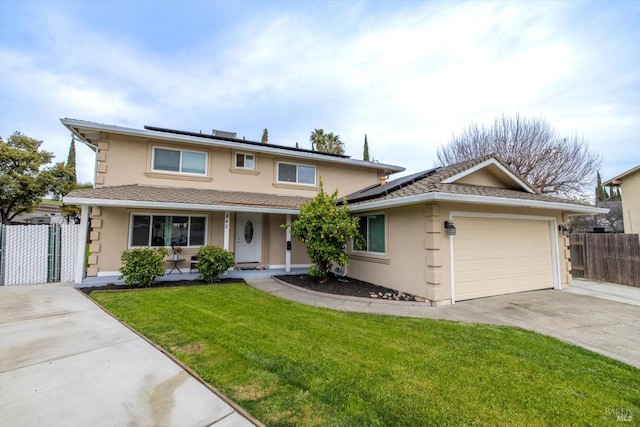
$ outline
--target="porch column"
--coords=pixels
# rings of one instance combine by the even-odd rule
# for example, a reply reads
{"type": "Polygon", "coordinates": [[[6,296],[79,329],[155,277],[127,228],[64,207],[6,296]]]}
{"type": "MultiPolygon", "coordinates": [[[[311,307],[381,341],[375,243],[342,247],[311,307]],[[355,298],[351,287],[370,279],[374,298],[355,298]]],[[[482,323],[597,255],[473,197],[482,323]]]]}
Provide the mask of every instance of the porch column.
{"type": "Polygon", "coordinates": [[[75,274],[75,283],[80,285],[85,275],[85,271],[86,267],[85,262],[85,254],[87,238],[89,218],[89,205],[81,205],[80,231],[78,234],[78,239],[77,256],[75,274]]]}
{"type": "Polygon", "coordinates": [[[230,229],[230,212],[226,211],[228,212],[225,212],[224,223],[224,239],[223,248],[228,251],[230,246],[229,244],[230,234],[229,227],[230,229]]]}
{"type": "Polygon", "coordinates": [[[286,233],[286,242],[285,265],[285,270],[288,274],[291,270],[291,235],[291,231],[290,227],[291,223],[291,215],[287,213],[286,218],[286,226],[287,224],[286,233]]]}

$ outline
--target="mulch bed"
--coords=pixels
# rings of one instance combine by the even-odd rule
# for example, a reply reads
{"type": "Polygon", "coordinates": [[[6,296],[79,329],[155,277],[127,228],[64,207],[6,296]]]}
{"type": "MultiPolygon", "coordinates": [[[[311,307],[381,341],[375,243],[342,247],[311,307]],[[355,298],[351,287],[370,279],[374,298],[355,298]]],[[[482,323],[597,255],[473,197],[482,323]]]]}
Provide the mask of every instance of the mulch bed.
{"type": "Polygon", "coordinates": [[[236,283],[247,283],[242,279],[224,278],[226,279],[221,279],[214,283],[203,281],[205,280],[187,280],[165,281],[160,281],[148,288],[143,288],[135,286],[109,284],[105,286],[100,286],[77,288],[87,294],[89,294],[94,291],[103,291],[135,289],[163,288],[172,287],[194,286],[213,285],[236,283]]]}
{"type": "MultiPolygon", "coordinates": [[[[331,294],[357,297],[404,301],[415,301],[414,296],[391,289],[348,277],[344,278],[339,278],[332,274],[328,276],[326,283],[318,283],[317,279],[306,274],[302,275],[283,275],[275,277],[282,281],[295,286],[313,291],[331,294]]],[[[149,288],[159,288],[193,286],[214,285],[234,283],[246,283],[243,279],[229,278],[224,278],[215,283],[210,283],[203,280],[190,280],[160,281],[149,288]]],[[[135,289],[145,289],[135,286],[108,284],[104,286],[84,287],[78,289],[87,294],[87,295],[94,291],[105,291],[135,289]]]]}
{"type": "Polygon", "coordinates": [[[341,279],[331,274],[328,277],[326,283],[318,283],[317,279],[306,274],[304,275],[290,275],[274,276],[278,279],[289,284],[313,291],[341,295],[368,298],[372,298],[405,301],[416,301],[412,295],[401,292],[348,277],[341,279]]]}

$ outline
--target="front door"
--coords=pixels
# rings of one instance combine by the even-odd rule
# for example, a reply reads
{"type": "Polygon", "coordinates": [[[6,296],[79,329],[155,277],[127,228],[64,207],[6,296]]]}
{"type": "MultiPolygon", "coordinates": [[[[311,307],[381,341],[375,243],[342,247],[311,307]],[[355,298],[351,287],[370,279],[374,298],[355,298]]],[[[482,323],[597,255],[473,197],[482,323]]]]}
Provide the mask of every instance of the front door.
{"type": "Polygon", "coordinates": [[[261,263],[262,227],[262,214],[258,213],[236,213],[236,234],[235,255],[236,263],[261,263]]]}

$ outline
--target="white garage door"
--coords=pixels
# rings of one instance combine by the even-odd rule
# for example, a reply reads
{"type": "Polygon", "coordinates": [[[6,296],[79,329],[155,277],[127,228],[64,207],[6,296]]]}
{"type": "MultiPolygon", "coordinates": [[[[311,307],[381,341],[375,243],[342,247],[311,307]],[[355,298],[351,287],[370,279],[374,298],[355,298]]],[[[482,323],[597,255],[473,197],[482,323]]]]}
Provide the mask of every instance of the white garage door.
{"type": "Polygon", "coordinates": [[[454,238],[454,284],[456,301],[516,292],[553,288],[553,264],[549,221],[494,218],[454,217],[457,234],[454,238]]]}

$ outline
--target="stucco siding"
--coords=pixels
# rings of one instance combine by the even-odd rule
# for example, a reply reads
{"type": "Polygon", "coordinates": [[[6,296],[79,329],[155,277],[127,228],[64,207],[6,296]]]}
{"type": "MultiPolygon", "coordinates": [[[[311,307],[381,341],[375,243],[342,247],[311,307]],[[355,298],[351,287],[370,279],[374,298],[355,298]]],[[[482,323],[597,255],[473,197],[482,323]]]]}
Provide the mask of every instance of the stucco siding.
{"type": "MultiPolygon", "coordinates": [[[[89,264],[87,270],[87,275],[92,276],[108,274],[118,271],[121,266],[120,258],[123,251],[129,247],[129,228],[131,214],[170,215],[204,215],[207,219],[206,243],[212,245],[222,247],[224,242],[224,213],[218,212],[213,213],[192,211],[184,212],[157,210],[148,210],[103,207],[93,210],[89,264]]],[[[188,268],[190,257],[196,254],[198,247],[184,247],[179,257],[186,259],[178,266],[188,268]]]]}
{"type": "Polygon", "coordinates": [[[426,256],[424,241],[426,236],[424,210],[421,204],[391,209],[384,211],[386,231],[386,255],[366,255],[359,252],[351,252],[351,259],[347,275],[379,285],[426,297],[427,287],[425,282],[426,256]]]}
{"type": "Polygon", "coordinates": [[[133,183],[151,185],[265,193],[298,196],[312,197],[317,193],[321,178],[328,193],[339,187],[341,196],[379,182],[378,172],[374,169],[350,165],[348,166],[319,161],[302,161],[285,155],[277,156],[256,153],[244,148],[238,150],[202,145],[172,143],[167,141],[157,141],[134,137],[102,133],[98,146],[96,176],[96,187],[127,185],[133,183]],[[194,175],[157,171],[152,170],[153,147],[199,151],[207,154],[207,175],[194,175]],[[310,165],[316,167],[316,185],[304,185],[278,182],[277,173],[278,162],[310,165]],[[253,154],[255,158],[255,170],[235,169],[233,161],[236,152],[253,154]]]}
{"type": "Polygon", "coordinates": [[[456,183],[459,184],[465,184],[483,186],[502,188],[510,188],[514,187],[513,181],[508,183],[502,178],[493,173],[485,168],[470,174],[457,180],[456,183]]]}
{"type": "Polygon", "coordinates": [[[624,177],[621,184],[621,188],[624,228],[624,232],[632,234],[640,234],[640,171],[624,177]]]}
{"type": "Polygon", "coordinates": [[[387,225],[387,251],[384,256],[368,257],[352,252],[352,260],[348,272],[350,276],[379,285],[407,292],[424,297],[437,304],[450,303],[452,298],[451,287],[452,274],[451,267],[451,239],[454,239],[454,249],[456,236],[449,237],[444,228],[444,221],[448,219],[451,212],[470,212],[484,216],[496,215],[510,217],[544,217],[545,226],[535,230],[543,230],[548,242],[557,242],[556,249],[550,248],[552,254],[559,259],[550,261],[555,266],[549,277],[553,276],[550,280],[549,287],[553,286],[556,279],[564,289],[569,286],[570,278],[569,252],[566,247],[567,239],[563,238],[557,229],[557,225],[562,223],[562,215],[556,211],[522,208],[495,207],[466,204],[423,204],[385,210],[387,225]]]}

